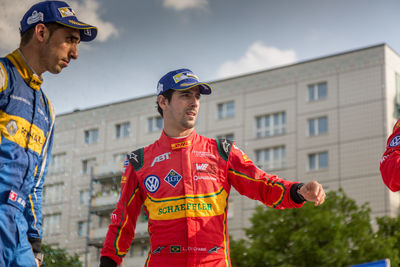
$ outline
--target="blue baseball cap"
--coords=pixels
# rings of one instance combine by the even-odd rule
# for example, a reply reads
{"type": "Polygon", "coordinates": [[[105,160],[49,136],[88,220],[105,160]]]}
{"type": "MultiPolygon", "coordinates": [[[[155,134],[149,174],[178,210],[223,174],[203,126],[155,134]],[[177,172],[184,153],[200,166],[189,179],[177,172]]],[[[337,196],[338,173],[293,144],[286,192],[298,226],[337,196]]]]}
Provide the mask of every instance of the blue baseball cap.
{"type": "Polygon", "coordinates": [[[21,35],[30,28],[35,26],[40,23],[46,23],[55,22],[68,27],[80,30],[81,41],[92,41],[97,35],[97,28],[94,26],[85,23],[78,20],[72,8],[66,3],[62,1],[44,1],[36,4],[31,7],[25,14],[20,23],[20,31],[21,35]]]}
{"type": "Polygon", "coordinates": [[[177,90],[187,90],[196,86],[199,86],[201,94],[210,95],[212,91],[211,86],[204,82],[200,82],[198,78],[191,70],[187,69],[179,69],[167,73],[159,80],[157,88],[157,96],[162,94],[170,89],[177,90]]]}

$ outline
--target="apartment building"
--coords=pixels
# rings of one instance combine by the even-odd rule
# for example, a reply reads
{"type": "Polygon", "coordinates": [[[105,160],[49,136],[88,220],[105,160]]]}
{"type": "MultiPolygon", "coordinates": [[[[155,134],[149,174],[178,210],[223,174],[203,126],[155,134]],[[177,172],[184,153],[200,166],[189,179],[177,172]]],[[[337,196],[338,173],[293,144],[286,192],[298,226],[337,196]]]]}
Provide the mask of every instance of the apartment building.
{"type": "MultiPolygon", "coordinates": [[[[385,147],[386,139],[399,115],[400,97],[400,56],[384,43],[374,46],[341,53],[246,75],[211,82],[214,94],[202,97],[196,129],[198,133],[208,137],[233,139],[260,168],[289,180],[307,182],[317,179],[327,191],[341,188],[360,204],[369,202],[373,216],[397,215],[399,208],[399,194],[390,192],[381,181],[379,170],[379,161],[385,147]]],[[[148,96],[60,115],[56,119],[55,141],[44,193],[44,242],[65,248],[71,253],[78,253],[83,262],[87,261],[89,266],[98,266],[99,252],[106,233],[110,215],[118,198],[121,171],[127,153],[154,142],[160,136],[163,123],[155,108],[155,95],[148,96]]],[[[250,227],[249,219],[258,203],[240,195],[233,189],[229,201],[228,228],[234,238],[244,237],[243,227],[250,227]]],[[[143,266],[149,250],[146,214],[139,217],[133,247],[126,256],[124,266],[143,266]]]]}

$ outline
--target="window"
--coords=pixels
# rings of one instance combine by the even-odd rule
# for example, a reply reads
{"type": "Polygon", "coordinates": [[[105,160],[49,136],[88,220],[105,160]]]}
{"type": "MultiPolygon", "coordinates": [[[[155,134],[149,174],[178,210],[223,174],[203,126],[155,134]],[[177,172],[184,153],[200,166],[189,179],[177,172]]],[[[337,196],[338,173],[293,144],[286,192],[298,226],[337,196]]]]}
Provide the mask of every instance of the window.
{"type": "Polygon", "coordinates": [[[220,139],[226,139],[232,141],[234,140],[234,134],[232,133],[228,133],[230,134],[219,135],[215,138],[220,139]]]}
{"type": "Polygon", "coordinates": [[[65,188],[63,183],[58,183],[60,184],[45,185],[43,189],[43,197],[42,199],[43,203],[48,204],[61,203],[63,200],[63,196],[65,188]]]}
{"type": "Polygon", "coordinates": [[[268,148],[257,150],[255,152],[257,165],[261,168],[265,170],[276,169],[284,168],[286,163],[286,150],[285,146],[280,146],[278,147],[268,148]]]}
{"type": "Polygon", "coordinates": [[[60,173],[64,172],[65,163],[66,157],[66,153],[61,153],[57,154],[52,154],[50,158],[48,172],[50,174],[60,173]]]}
{"type": "Polygon", "coordinates": [[[269,114],[256,117],[256,134],[257,138],[259,138],[276,135],[283,134],[286,132],[286,113],[284,112],[279,112],[277,113],[269,114]]]}
{"type": "Polygon", "coordinates": [[[218,119],[221,119],[234,117],[235,113],[235,108],[234,101],[229,101],[231,102],[222,103],[218,104],[218,119]]]}
{"type": "Polygon", "coordinates": [[[309,169],[311,171],[319,170],[328,168],[328,152],[318,152],[320,153],[316,153],[310,154],[308,155],[309,169]]]}
{"type": "Polygon", "coordinates": [[[61,218],[61,214],[51,214],[53,215],[48,215],[44,216],[43,221],[43,226],[42,228],[44,232],[44,235],[47,236],[55,234],[60,233],[60,226],[61,218]]]}
{"type": "Polygon", "coordinates": [[[326,116],[324,117],[322,117],[308,120],[309,136],[313,136],[325,134],[328,132],[328,120],[326,116]]]}
{"type": "Polygon", "coordinates": [[[96,160],[94,159],[87,159],[82,161],[82,173],[85,174],[90,174],[90,171],[93,166],[94,169],[96,160]]]}
{"type": "Polygon", "coordinates": [[[78,222],[77,232],[78,236],[86,236],[87,232],[87,222],[85,221],[81,221],[83,222],[78,222]]]}
{"type": "Polygon", "coordinates": [[[319,100],[324,99],[327,97],[327,83],[325,82],[321,82],[323,83],[312,84],[308,85],[308,101],[315,101],[319,100]]]}
{"type": "Polygon", "coordinates": [[[149,133],[162,130],[163,126],[163,120],[161,116],[154,116],[156,117],[152,117],[148,118],[148,131],[149,133]]]}
{"type": "Polygon", "coordinates": [[[116,124],[115,126],[115,130],[116,138],[119,139],[127,137],[131,136],[130,135],[130,123],[128,122],[124,122],[126,123],[116,124]]]}
{"type": "Polygon", "coordinates": [[[82,205],[88,205],[89,203],[90,196],[89,191],[90,190],[81,190],[80,193],[80,198],[79,203],[82,205]]]}
{"type": "Polygon", "coordinates": [[[86,130],[84,133],[84,140],[85,144],[94,144],[98,142],[98,129],[93,129],[89,130],[86,130]]]}

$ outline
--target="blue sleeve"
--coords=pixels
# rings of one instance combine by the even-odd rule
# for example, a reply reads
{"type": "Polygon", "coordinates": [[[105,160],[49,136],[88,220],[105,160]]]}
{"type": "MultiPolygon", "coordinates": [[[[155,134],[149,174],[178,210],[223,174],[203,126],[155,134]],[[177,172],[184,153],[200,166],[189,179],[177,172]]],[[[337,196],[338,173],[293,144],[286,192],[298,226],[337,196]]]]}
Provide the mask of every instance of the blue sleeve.
{"type": "Polygon", "coordinates": [[[42,206],[43,186],[48,167],[49,162],[53,143],[53,139],[54,131],[52,131],[47,148],[47,154],[43,153],[44,155],[41,162],[38,165],[36,174],[34,180],[35,184],[30,193],[28,199],[26,207],[24,214],[26,219],[28,223],[28,232],[27,230],[28,239],[30,242],[35,253],[40,252],[41,243],[42,235],[42,206]],[[41,170],[43,163],[43,171],[41,170]]]}

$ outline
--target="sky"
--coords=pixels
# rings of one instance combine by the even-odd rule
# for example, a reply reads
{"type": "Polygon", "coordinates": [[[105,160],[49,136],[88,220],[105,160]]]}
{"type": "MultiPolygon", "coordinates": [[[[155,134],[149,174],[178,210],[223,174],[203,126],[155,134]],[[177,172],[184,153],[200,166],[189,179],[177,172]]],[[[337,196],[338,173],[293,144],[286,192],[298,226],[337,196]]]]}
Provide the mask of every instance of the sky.
{"type": "MultiPolygon", "coordinates": [[[[400,0],[213,0],[67,0],[81,21],[97,26],[99,30],[96,41],[79,44],[79,58],[71,62],[67,68],[57,75],[45,73],[42,88],[53,102],[57,114],[64,114],[79,109],[85,109],[120,101],[155,94],[158,80],[167,72],[181,68],[189,68],[203,81],[209,82],[304,61],[383,43],[387,43],[395,52],[400,53],[400,0]]],[[[29,0],[0,0],[0,55],[5,56],[18,47],[20,38],[19,33],[19,23],[25,12],[37,1],[29,0]]]]}

